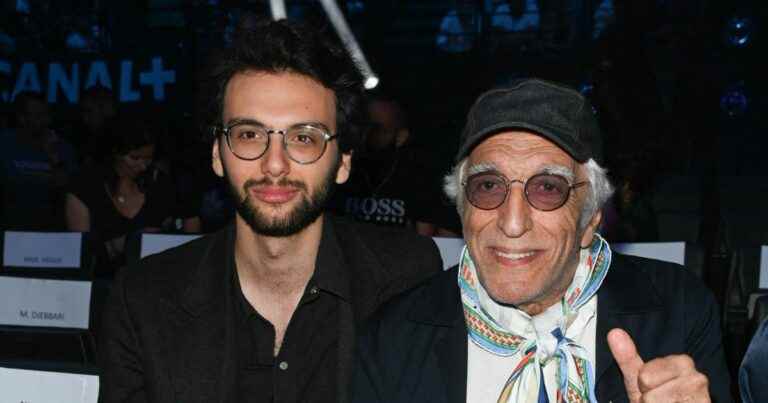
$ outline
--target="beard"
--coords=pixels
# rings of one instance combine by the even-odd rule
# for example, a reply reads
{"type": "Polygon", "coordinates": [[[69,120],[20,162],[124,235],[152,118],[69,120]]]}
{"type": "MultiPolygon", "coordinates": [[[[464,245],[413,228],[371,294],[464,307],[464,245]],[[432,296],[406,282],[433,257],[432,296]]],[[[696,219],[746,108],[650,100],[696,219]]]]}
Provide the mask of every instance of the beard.
{"type": "Polygon", "coordinates": [[[259,180],[249,179],[243,184],[242,189],[245,196],[242,195],[234,185],[230,186],[231,191],[235,200],[240,200],[236,208],[237,212],[255,233],[272,237],[286,237],[296,234],[317,220],[325,210],[336,185],[335,181],[336,173],[340,164],[340,158],[315,190],[308,194],[308,187],[304,182],[288,180],[285,176],[276,182],[268,177],[259,180]],[[253,202],[250,191],[251,187],[264,185],[275,186],[289,186],[302,191],[297,205],[285,217],[269,217],[263,209],[259,209],[253,202]]]}

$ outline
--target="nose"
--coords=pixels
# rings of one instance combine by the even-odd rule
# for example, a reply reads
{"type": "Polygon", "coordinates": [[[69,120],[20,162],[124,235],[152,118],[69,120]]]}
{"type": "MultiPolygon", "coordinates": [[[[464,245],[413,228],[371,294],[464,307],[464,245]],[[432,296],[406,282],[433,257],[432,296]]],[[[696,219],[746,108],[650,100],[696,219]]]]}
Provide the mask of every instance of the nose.
{"type": "Polygon", "coordinates": [[[264,175],[275,177],[280,177],[287,174],[290,168],[290,162],[282,143],[282,136],[278,133],[270,133],[270,141],[267,149],[261,159],[261,168],[264,175]]]}
{"type": "Polygon", "coordinates": [[[514,238],[520,237],[532,228],[531,208],[525,197],[523,186],[519,184],[514,183],[510,185],[509,192],[506,199],[502,205],[498,207],[497,226],[507,237],[514,238]]]}

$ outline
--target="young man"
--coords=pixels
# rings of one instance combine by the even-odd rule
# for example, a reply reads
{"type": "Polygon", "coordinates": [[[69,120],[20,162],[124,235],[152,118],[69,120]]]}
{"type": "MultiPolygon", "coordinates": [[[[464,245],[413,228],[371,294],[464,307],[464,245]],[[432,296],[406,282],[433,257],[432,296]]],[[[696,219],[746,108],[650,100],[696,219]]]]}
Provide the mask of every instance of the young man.
{"type": "Polygon", "coordinates": [[[216,81],[216,136],[212,148],[213,170],[227,181],[238,204],[233,227],[143,261],[137,267],[127,267],[115,285],[104,316],[102,393],[105,402],[345,402],[352,358],[355,326],[374,311],[384,300],[418,283],[442,267],[435,245],[428,239],[405,233],[342,222],[323,213],[332,188],[349,177],[355,108],[362,88],[360,76],[345,50],[319,32],[288,21],[264,22],[240,36],[234,48],[220,58],[213,75],[216,81]]]}

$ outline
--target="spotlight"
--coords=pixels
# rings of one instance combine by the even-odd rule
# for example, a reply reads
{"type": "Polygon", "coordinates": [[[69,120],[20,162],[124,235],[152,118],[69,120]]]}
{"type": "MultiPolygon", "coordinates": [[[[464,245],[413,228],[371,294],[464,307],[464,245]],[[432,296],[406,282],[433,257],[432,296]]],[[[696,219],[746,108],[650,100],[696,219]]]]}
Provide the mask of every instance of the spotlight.
{"type": "Polygon", "coordinates": [[[371,76],[366,78],[364,85],[365,88],[369,90],[373,89],[377,87],[379,83],[379,78],[375,76],[371,76]]]}
{"type": "Polygon", "coordinates": [[[270,8],[273,20],[285,19],[287,15],[286,11],[285,0],[270,0],[270,8]]]}
{"type": "Polygon", "coordinates": [[[319,0],[325,12],[345,46],[350,53],[352,57],[357,63],[360,70],[365,79],[364,85],[366,89],[371,89],[376,87],[379,83],[379,79],[372,70],[344,17],[335,0],[319,0]]]}
{"type": "Polygon", "coordinates": [[[744,16],[737,15],[729,19],[724,30],[724,35],[726,44],[731,47],[740,48],[746,47],[750,42],[752,34],[754,29],[754,25],[751,18],[744,16]]]}
{"type": "Polygon", "coordinates": [[[743,82],[739,82],[726,88],[721,98],[720,105],[721,109],[725,115],[731,118],[742,117],[746,112],[749,105],[749,99],[745,91],[743,82]]]}

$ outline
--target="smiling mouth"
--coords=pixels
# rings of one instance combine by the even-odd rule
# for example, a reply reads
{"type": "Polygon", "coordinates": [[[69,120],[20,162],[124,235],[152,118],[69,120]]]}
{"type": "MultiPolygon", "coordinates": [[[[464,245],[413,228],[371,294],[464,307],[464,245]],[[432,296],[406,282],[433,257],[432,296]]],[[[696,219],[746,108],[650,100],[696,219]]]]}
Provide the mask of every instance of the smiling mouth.
{"type": "Polygon", "coordinates": [[[533,251],[521,253],[505,253],[498,250],[496,250],[495,253],[497,256],[510,260],[518,260],[533,256],[537,252],[533,251]]]}

